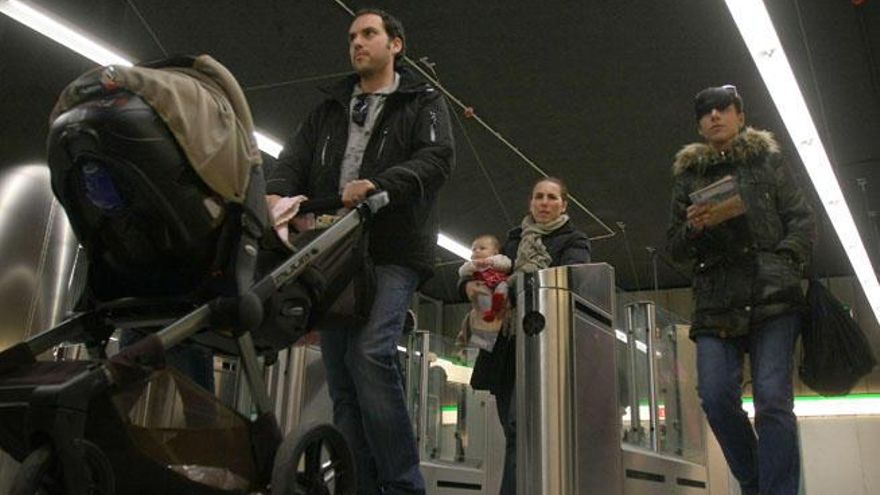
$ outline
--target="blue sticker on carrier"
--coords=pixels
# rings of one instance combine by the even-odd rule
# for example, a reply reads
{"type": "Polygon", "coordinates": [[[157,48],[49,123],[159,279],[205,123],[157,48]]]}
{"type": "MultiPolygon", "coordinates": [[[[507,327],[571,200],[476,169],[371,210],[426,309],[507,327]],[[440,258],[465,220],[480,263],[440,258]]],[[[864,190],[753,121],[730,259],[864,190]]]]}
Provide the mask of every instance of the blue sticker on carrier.
{"type": "Polygon", "coordinates": [[[102,210],[110,211],[116,210],[124,206],[124,202],[116,187],[113,179],[106,168],[94,162],[88,161],[81,168],[85,185],[87,198],[97,207],[102,210]]]}

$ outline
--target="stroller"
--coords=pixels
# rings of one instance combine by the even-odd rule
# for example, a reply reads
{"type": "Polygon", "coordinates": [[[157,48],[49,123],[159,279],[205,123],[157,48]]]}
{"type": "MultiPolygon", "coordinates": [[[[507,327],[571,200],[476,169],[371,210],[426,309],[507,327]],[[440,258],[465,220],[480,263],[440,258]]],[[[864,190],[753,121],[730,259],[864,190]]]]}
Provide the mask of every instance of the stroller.
{"type": "MultiPolygon", "coordinates": [[[[371,216],[387,202],[387,194],[374,195],[323,231],[309,231],[295,239],[293,252],[272,243],[265,200],[265,186],[249,108],[234,77],[221,65],[206,55],[180,58],[130,68],[110,66],[86,73],[65,88],[52,114],[48,148],[52,187],[88,257],[88,275],[74,315],[61,324],[0,353],[0,448],[22,463],[13,485],[13,495],[51,494],[342,494],[355,492],[354,458],[340,433],[328,424],[301,427],[283,439],[266,389],[259,358],[268,363],[307,332],[334,318],[357,318],[351,306],[365,259],[365,234],[371,216]],[[166,363],[166,351],[186,341],[240,357],[255,407],[248,416],[231,409],[166,363]],[[90,360],[49,361],[36,358],[62,342],[84,343],[90,360]],[[105,350],[113,332],[120,328],[146,330],[145,337],[108,358],[105,350]]],[[[302,211],[339,207],[337,200],[303,205],[302,211]]]]}

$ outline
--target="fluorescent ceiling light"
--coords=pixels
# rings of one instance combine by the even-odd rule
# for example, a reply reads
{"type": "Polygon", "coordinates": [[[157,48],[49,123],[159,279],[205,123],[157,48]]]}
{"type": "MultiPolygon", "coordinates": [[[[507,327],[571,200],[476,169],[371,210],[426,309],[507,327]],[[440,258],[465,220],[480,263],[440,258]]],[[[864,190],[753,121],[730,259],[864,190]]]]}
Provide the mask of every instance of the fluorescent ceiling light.
{"type": "Polygon", "coordinates": [[[133,66],[132,62],[120,55],[104,47],[80,33],[76,30],[49,16],[34,9],[28,5],[16,0],[0,0],[0,12],[68,48],[82,55],[100,65],[114,65],[133,66]]]}
{"type": "MultiPolygon", "coordinates": [[[[794,401],[794,413],[798,418],[813,417],[867,416],[880,415],[880,395],[874,394],[860,394],[829,398],[813,396],[796,397],[794,401]]],[[[755,414],[753,400],[752,398],[743,398],[743,408],[750,418],[754,418],[755,414]]],[[[641,421],[646,422],[650,420],[650,407],[642,403],[639,408],[639,417],[641,421]]],[[[624,410],[621,418],[625,425],[631,420],[629,405],[624,410]]],[[[666,418],[664,405],[658,404],[659,418],[663,422],[666,418]]]]}
{"type": "MultiPolygon", "coordinates": [[[[40,12],[17,0],[0,0],[0,12],[21,23],[33,29],[43,35],[80,54],[100,65],[114,65],[133,66],[131,61],[83,35],[73,28],[67,26],[48,15],[40,12]]],[[[276,159],[283,148],[279,142],[260,132],[255,131],[254,135],[261,150],[276,159]]],[[[470,259],[470,249],[445,235],[441,233],[438,236],[438,245],[465,259],[470,259]]]]}
{"type": "MultiPolygon", "coordinates": [[[[874,394],[859,394],[839,397],[824,397],[812,396],[795,398],[794,413],[799,417],[820,417],[866,415],[880,415],[880,395],[874,394]]],[[[750,418],[754,418],[754,408],[753,399],[746,397],[743,401],[743,408],[748,413],[750,418]]]]}
{"type": "Polygon", "coordinates": [[[441,425],[453,425],[457,424],[458,420],[458,406],[441,406],[441,425]]]}
{"type": "Polygon", "coordinates": [[[258,131],[253,132],[260,150],[277,159],[283,147],[279,142],[268,136],[258,131]]]}
{"type": "Polygon", "coordinates": [[[471,255],[471,249],[440,232],[437,237],[437,245],[449,251],[466,260],[469,260],[471,255]]]}
{"type": "Polygon", "coordinates": [[[880,285],[841,190],[834,172],[787,59],[764,4],[761,0],[725,0],[735,22],[793,141],[812,182],[843,246],[877,321],[880,322],[880,285]]]}

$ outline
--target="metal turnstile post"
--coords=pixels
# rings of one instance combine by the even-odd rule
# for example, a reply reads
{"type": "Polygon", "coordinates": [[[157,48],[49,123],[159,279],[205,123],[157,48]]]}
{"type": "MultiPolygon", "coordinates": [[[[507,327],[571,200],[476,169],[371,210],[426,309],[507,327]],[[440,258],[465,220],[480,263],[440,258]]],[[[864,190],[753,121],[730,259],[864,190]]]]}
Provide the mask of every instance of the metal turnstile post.
{"type": "Polygon", "coordinates": [[[617,398],[616,339],[613,327],[615,302],[614,271],[610,265],[600,263],[545,269],[534,274],[517,276],[516,352],[517,464],[517,493],[521,495],[619,494],[622,489],[620,454],[620,417],[617,398]]]}

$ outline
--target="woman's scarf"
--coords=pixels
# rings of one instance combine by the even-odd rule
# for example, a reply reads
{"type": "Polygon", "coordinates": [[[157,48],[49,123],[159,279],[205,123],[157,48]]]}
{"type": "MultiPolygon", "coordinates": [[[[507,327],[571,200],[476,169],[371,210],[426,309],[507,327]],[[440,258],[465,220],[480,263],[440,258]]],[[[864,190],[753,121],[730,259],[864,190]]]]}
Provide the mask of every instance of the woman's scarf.
{"type": "Polygon", "coordinates": [[[551,233],[563,226],[569,221],[569,216],[564,213],[555,219],[546,223],[536,223],[530,214],[524,217],[521,224],[522,230],[522,236],[518,248],[514,267],[514,271],[520,271],[526,273],[532,273],[550,266],[552,259],[542,241],[542,237],[551,233]]]}

